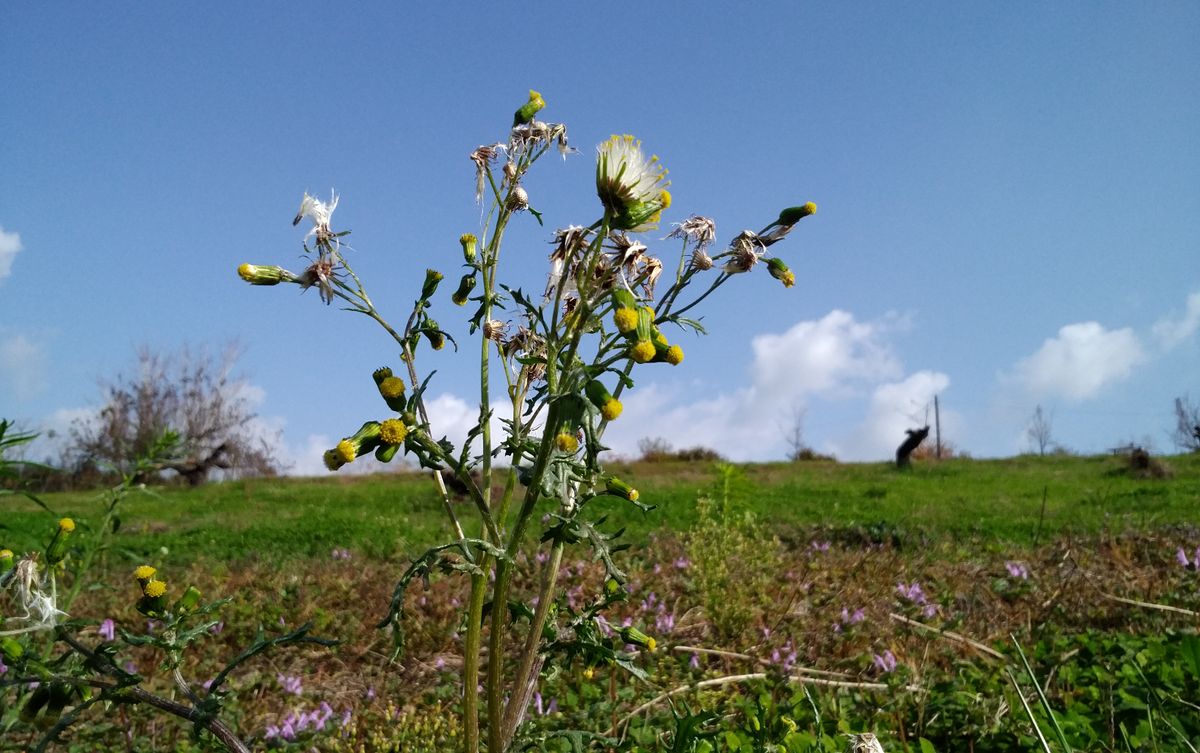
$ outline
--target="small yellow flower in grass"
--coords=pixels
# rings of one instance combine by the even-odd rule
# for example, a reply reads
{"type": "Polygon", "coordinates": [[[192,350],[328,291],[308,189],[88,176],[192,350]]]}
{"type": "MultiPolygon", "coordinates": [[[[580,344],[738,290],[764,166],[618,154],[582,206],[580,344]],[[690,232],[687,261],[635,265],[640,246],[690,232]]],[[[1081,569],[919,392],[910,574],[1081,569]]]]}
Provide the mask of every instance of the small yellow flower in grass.
{"type": "Polygon", "coordinates": [[[459,240],[462,247],[465,262],[468,264],[474,264],[476,258],[477,248],[477,237],[473,234],[468,233],[461,236],[459,240]]]}
{"type": "Polygon", "coordinates": [[[159,580],[150,580],[143,588],[144,595],[152,599],[156,599],[165,595],[167,588],[167,582],[159,580]]]}
{"type": "Polygon", "coordinates": [[[648,363],[654,358],[656,351],[654,344],[648,340],[641,340],[634,345],[630,350],[630,356],[636,363],[648,363]]]}
{"type": "Polygon", "coordinates": [[[65,559],[67,552],[67,541],[71,534],[75,528],[75,522],[70,518],[62,518],[59,521],[53,537],[46,551],[47,561],[52,564],[56,564],[65,559]]]}
{"type": "Polygon", "coordinates": [[[65,518],[60,519],[58,524],[59,530],[65,533],[72,533],[75,529],[75,522],[70,518],[63,517],[65,518]]]}
{"type": "Polygon", "coordinates": [[[565,431],[561,431],[555,438],[556,445],[558,449],[566,453],[573,454],[578,450],[579,445],[578,440],[574,432],[565,431]]]}
{"type": "Polygon", "coordinates": [[[583,680],[591,680],[594,678],[595,672],[594,668],[589,666],[590,667],[585,667],[582,673],[583,680]]]}
{"type": "Polygon", "coordinates": [[[637,310],[625,308],[616,310],[613,315],[615,327],[623,334],[628,334],[636,329],[638,320],[637,310]]]}
{"type": "Polygon", "coordinates": [[[403,442],[408,433],[408,429],[404,422],[398,419],[387,419],[382,422],[380,432],[380,438],[386,445],[398,445],[403,442]]]}
{"type": "Polygon", "coordinates": [[[155,567],[148,565],[141,565],[134,570],[133,575],[143,586],[150,581],[157,572],[155,567]]]}

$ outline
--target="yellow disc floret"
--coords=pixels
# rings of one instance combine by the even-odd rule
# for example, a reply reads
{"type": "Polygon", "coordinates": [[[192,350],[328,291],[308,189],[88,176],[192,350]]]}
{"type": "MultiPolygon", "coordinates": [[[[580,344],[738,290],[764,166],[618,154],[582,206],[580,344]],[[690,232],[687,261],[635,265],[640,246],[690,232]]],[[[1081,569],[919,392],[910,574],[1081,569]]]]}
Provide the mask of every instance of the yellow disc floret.
{"type": "Polygon", "coordinates": [[[578,449],[578,440],[575,434],[572,432],[563,431],[558,434],[555,439],[558,449],[567,453],[575,453],[578,449]]]}
{"type": "Polygon", "coordinates": [[[655,356],[656,350],[652,342],[646,340],[642,340],[635,344],[630,351],[630,356],[636,363],[646,363],[652,360],[655,356]]]}
{"type": "Polygon", "coordinates": [[[684,360],[684,354],[682,348],[676,344],[668,348],[665,355],[664,360],[671,365],[677,365],[684,360]]]}
{"type": "Polygon", "coordinates": [[[155,567],[148,565],[141,565],[134,570],[134,577],[140,581],[149,581],[157,572],[155,567]]]}
{"type": "Polygon", "coordinates": [[[605,402],[601,409],[601,414],[606,421],[612,421],[619,417],[623,410],[622,404],[614,398],[605,402]]]}
{"type": "Polygon", "coordinates": [[[626,334],[636,329],[638,321],[638,313],[633,309],[623,308],[615,311],[613,316],[615,325],[620,333],[626,334]]]}
{"type": "Polygon", "coordinates": [[[75,529],[75,522],[70,518],[63,517],[65,518],[60,519],[58,523],[58,528],[65,533],[72,533],[75,529]]]}
{"type": "Polygon", "coordinates": [[[143,591],[144,595],[151,598],[158,598],[164,595],[167,590],[167,585],[165,581],[155,580],[151,580],[144,586],[143,591]]]}
{"type": "Polygon", "coordinates": [[[350,463],[357,457],[357,449],[352,441],[343,438],[337,445],[334,451],[338,459],[345,463],[350,463]]]}
{"type": "Polygon", "coordinates": [[[651,637],[646,641],[646,647],[648,651],[653,652],[656,650],[657,643],[655,638],[651,637]]]}
{"type": "Polygon", "coordinates": [[[379,383],[378,388],[382,396],[386,398],[396,398],[401,396],[405,393],[406,387],[404,380],[399,377],[391,376],[385,378],[379,383]]]}
{"type": "Polygon", "coordinates": [[[408,433],[408,429],[404,422],[398,419],[387,419],[382,422],[380,430],[380,437],[385,444],[392,445],[397,445],[403,442],[408,433]]]}

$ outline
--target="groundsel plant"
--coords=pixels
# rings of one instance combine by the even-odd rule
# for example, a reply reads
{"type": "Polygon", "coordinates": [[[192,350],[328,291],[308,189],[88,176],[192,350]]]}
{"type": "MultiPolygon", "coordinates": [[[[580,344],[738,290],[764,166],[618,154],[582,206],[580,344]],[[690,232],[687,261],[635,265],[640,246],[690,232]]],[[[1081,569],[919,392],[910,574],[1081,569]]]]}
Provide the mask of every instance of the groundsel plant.
{"type": "MultiPolygon", "coordinates": [[[[595,219],[553,232],[546,287],[532,294],[501,282],[502,241],[510,224],[530,217],[543,224],[523,183],[532,166],[548,153],[571,155],[566,126],[537,119],[546,102],[532,90],[504,140],[481,145],[468,155],[474,164],[476,199],[484,204],[479,231],[458,238],[462,273],[448,300],[437,297],[444,274],[428,269],[404,327],[386,322],[346,258],[345,232],[332,229],[338,195],[326,201],[305,194],[294,222],[312,221],[303,242],[310,265],[298,274],[277,266],[243,264],[237,272],[248,284],[269,286],[287,283],[317,288],[322,302],[337,301],[381,325],[399,348],[398,361],[370,375],[383,403],[380,412],[324,453],[325,464],[332,472],[369,453],[386,463],[402,453],[430,471],[444,506],[453,539],[419,556],[399,580],[382,627],[393,630],[398,651],[403,648],[406,587],[435,574],[460,573],[471,581],[464,618],[463,721],[467,752],[510,750],[543,674],[554,669],[592,674],[598,667],[617,667],[642,677],[636,652],[655,650],[656,640],[635,626],[611,630],[601,613],[625,595],[625,576],[612,557],[623,547],[595,513],[596,500],[618,498],[648,511],[636,488],[604,470],[601,460],[605,427],[622,415],[621,397],[641,375],[681,364],[685,352],[669,337],[683,330],[703,331],[698,320],[684,316],[729,280],[760,268],[790,288],[795,276],[772,248],[817,207],[810,203],[785,209],[759,232],[742,231],[723,249],[716,252],[714,221],[696,215],[677,223],[667,235],[679,256],[668,265],[649,249],[671,200],[666,168],[631,135],[615,135],[598,146],[594,189],[599,200],[595,219]],[[479,355],[479,412],[474,428],[454,441],[434,435],[424,397],[430,379],[418,366],[422,354],[454,342],[433,315],[446,304],[469,308],[469,328],[479,355]],[[589,548],[607,569],[607,584],[585,606],[573,609],[562,599],[557,579],[567,546],[589,548]],[[538,593],[527,600],[513,599],[514,570],[538,562],[538,593]],[[473,519],[460,521],[446,490],[446,478],[471,499],[473,519]],[[493,403],[493,389],[502,384],[507,400],[493,403]],[[493,433],[493,414],[498,414],[503,431],[493,433]]],[[[528,269],[529,258],[504,259],[528,269]]]]}
{"type": "MultiPolygon", "coordinates": [[[[88,575],[97,558],[109,548],[111,536],[120,525],[119,506],[133,489],[146,490],[134,480],[176,458],[181,445],[177,434],[168,431],[159,437],[116,486],[102,495],[100,525],[85,526],[68,517],[58,517],[47,544],[42,549],[18,554],[0,546],[0,739],[25,735],[29,751],[41,751],[60,741],[67,728],[99,718],[117,707],[146,706],[190,722],[197,737],[209,735],[227,750],[242,752],[252,749],[220,715],[230,692],[224,685],[231,672],[244,662],[274,647],[300,643],[332,644],[308,635],[308,625],[286,634],[267,636],[262,632],[206,686],[188,681],[182,671],[185,650],[201,647],[218,621],[214,614],[227,600],[204,603],[200,590],[190,585],[176,594],[154,566],[146,564],[134,569],[126,593],[139,616],[119,629],[111,618],[101,623],[74,613],[73,602],[85,585],[100,587],[88,575]],[[129,663],[129,652],[136,647],[152,648],[162,661],[157,669],[140,675],[129,663]]],[[[5,459],[4,450],[33,440],[33,434],[4,435],[9,423],[0,420],[0,478],[9,475],[15,461],[5,459]]],[[[51,514],[46,505],[32,495],[27,495],[51,514]]]]}

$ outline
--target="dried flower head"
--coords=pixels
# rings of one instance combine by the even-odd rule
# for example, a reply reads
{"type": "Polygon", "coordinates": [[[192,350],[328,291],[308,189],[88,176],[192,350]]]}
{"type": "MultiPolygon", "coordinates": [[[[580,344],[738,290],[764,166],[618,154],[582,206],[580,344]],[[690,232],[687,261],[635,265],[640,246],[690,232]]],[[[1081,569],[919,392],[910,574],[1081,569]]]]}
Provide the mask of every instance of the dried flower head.
{"type": "Polygon", "coordinates": [[[481,201],[485,182],[485,175],[488,164],[496,159],[499,153],[506,151],[506,146],[500,142],[490,145],[481,145],[468,156],[476,164],[476,193],[475,198],[477,203],[481,201]]]}
{"type": "Polygon", "coordinates": [[[615,233],[609,238],[613,255],[613,264],[624,272],[633,273],[647,250],[647,246],[631,238],[623,233],[615,233]]]}
{"type": "Polygon", "coordinates": [[[524,188],[518,185],[514,187],[510,193],[506,203],[507,208],[513,212],[525,210],[529,207],[529,201],[528,194],[524,188]]]}
{"type": "Polygon", "coordinates": [[[331,216],[338,204],[339,198],[337,194],[331,191],[331,200],[327,203],[319,200],[305,192],[299,209],[293,221],[293,225],[297,225],[306,217],[312,220],[313,226],[305,236],[305,240],[315,235],[319,246],[324,246],[337,241],[330,228],[331,216]]]}
{"type": "Polygon", "coordinates": [[[883,748],[874,734],[869,733],[849,734],[849,745],[848,749],[849,753],[885,753],[883,748]]]}
{"type": "Polygon", "coordinates": [[[696,215],[692,215],[683,222],[674,224],[674,228],[667,238],[680,238],[690,241],[696,245],[697,250],[702,249],[712,243],[715,238],[715,223],[713,219],[696,215]]]}
{"type": "Polygon", "coordinates": [[[729,274],[743,273],[749,271],[759,260],[759,254],[762,248],[757,235],[751,231],[745,230],[734,239],[730,250],[732,257],[722,269],[729,274]]]}
{"type": "Polygon", "coordinates": [[[317,286],[320,297],[327,305],[331,303],[334,295],[333,286],[336,275],[333,257],[322,255],[300,275],[297,281],[303,290],[317,286]]]}
{"type": "Polygon", "coordinates": [[[485,338],[497,342],[502,342],[503,338],[507,331],[509,324],[495,319],[491,319],[483,322],[483,333],[485,338]]]}
{"type": "Polygon", "coordinates": [[[692,252],[691,263],[692,268],[701,271],[709,271],[713,266],[713,260],[703,249],[698,248],[692,252]]]}
{"type": "Polygon", "coordinates": [[[654,288],[658,278],[661,276],[664,266],[662,261],[658,258],[646,256],[644,260],[644,276],[642,283],[647,296],[651,300],[654,296],[654,288]]]}

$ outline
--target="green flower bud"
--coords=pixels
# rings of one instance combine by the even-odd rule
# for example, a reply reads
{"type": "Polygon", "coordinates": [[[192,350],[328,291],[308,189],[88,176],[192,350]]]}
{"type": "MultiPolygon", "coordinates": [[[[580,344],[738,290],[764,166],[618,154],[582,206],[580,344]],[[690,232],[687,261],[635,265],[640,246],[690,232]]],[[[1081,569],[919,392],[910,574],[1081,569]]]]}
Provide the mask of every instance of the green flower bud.
{"type": "Polygon", "coordinates": [[[614,288],[612,295],[614,306],[618,309],[637,309],[637,303],[635,296],[632,292],[622,287],[614,288]]]}
{"type": "Polygon", "coordinates": [[[15,566],[14,555],[12,551],[8,549],[2,549],[0,552],[0,575],[2,575],[10,570],[15,566]]]}
{"type": "Polygon", "coordinates": [[[475,263],[477,250],[477,239],[475,235],[467,233],[461,236],[459,240],[462,247],[464,259],[467,264],[472,265],[475,263]]]}
{"type": "Polygon", "coordinates": [[[372,377],[377,385],[381,384],[384,380],[393,376],[392,368],[384,366],[377,369],[372,373],[372,377]]]}
{"type": "Polygon", "coordinates": [[[438,286],[444,277],[440,272],[432,269],[427,269],[425,280],[423,284],[421,296],[422,300],[429,300],[434,294],[438,286]]]}
{"type": "Polygon", "coordinates": [[[606,482],[606,491],[610,494],[616,496],[635,502],[639,499],[640,495],[638,491],[626,482],[615,478],[609,478],[606,482]]]}
{"type": "Polygon", "coordinates": [[[266,266],[243,263],[238,268],[238,273],[241,278],[252,285],[271,286],[284,282],[293,282],[297,279],[294,274],[287,270],[275,265],[266,266]]]}
{"type": "Polygon", "coordinates": [[[458,288],[452,296],[452,303],[460,306],[465,305],[471,292],[476,285],[477,281],[475,273],[470,273],[463,276],[460,281],[458,288]]]}
{"type": "Polygon", "coordinates": [[[528,101],[517,110],[514,115],[513,127],[531,122],[536,114],[545,107],[545,102],[540,93],[531,89],[529,93],[528,101]]]}
{"type": "Polygon", "coordinates": [[[795,285],[795,275],[781,259],[777,258],[771,258],[767,260],[769,274],[774,278],[781,281],[786,289],[795,285]]]}
{"type": "Polygon", "coordinates": [[[75,528],[75,522],[70,518],[62,518],[59,522],[57,529],[53,538],[47,549],[47,561],[51,564],[56,564],[65,559],[67,551],[67,541],[71,534],[75,528]]]}
{"type": "Polygon", "coordinates": [[[598,408],[605,420],[610,421],[614,420],[621,414],[623,407],[620,402],[613,397],[604,384],[594,379],[586,385],[585,392],[590,402],[598,408]]]}
{"type": "Polygon", "coordinates": [[[176,603],[175,610],[181,613],[190,611],[196,608],[200,601],[201,597],[201,592],[194,586],[189,586],[185,592],[176,603]]]}
{"type": "Polygon", "coordinates": [[[657,643],[655,639],[645,634],[634,627],[624,627],[618,630],[618,632],[622,639],[627,643],[643,647],[652,652],[655,651],[657,643]]]}
{"type": "Polygon", "coordinates": [[[391,462],[402,447],[400,444],[395,445],[381,444],[375,451],[375,456],[378,461],[385,463],[391,462]]]}
{"type": "Polygon", "coordinates": [[[445,335],[440,331],[439,324],[431,318],[426,320],[425,326],[422,331],[428,340],[431,346],[435,350],[441,350],[445,344],[445,335]]]}
{"type": "Polygon", "coordinates": [[[800,206],[790,207],[781,211],[776,224],[783,225],[793,225],[801,219],[816,213],[817,207],[815,203],[809,202],[800,206]]]}
{"type": "Polygon", "coordinates": [[[377,421],[369,421],[364,423],[354,435],[344,438],[335,449],[345,462],[351,462],[357,457],[373,451],[380,443],[381,424],[377,421]],[[350,448],[344,447],[348,442],[350,448]]]}

